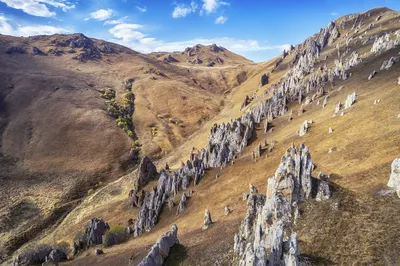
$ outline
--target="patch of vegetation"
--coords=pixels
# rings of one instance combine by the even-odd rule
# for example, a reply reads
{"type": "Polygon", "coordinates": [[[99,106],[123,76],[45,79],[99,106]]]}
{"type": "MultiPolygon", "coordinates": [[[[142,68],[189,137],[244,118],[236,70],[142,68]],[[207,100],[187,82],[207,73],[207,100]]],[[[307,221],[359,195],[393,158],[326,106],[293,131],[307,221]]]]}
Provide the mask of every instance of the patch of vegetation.
{"type": "Polygon", "coordinates": [[[92,188],[88,190],[87,195],[89,196],[93,194],[94,193],[94,189],[92,188]]]}
{"type": "Polygon", "coordinates": [[[114,245],[122,243],[128,240],[129,235],[124,227],[119,225],[114,225],[110,227],[110,228],[103,237],[103,243],[104,247],[110,247],[114,245]]]}
{"type": "Polygon", "coordinates": [[[165,77],[166,75],[158,69],[154,68],[150,68],[146,70],[145,69],[144,74],[154,74],[165,77]]]}

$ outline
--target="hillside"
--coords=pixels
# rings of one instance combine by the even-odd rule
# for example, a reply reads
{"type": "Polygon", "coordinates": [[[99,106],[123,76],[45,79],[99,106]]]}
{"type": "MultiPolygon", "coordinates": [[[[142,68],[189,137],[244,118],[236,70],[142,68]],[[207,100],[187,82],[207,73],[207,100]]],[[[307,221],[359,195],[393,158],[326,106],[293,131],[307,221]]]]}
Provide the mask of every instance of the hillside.
{"type": "MultiPolygon", "coordinates": [[[[216,46],[194,46],[196,52],[156,53],[146,56],[117,45],[87,38],[82,35],[64,35],[23,38],[0,36],[0,60],[5,63],[0,69],[1,174],[2,190],[1,241],[5,260],[40,243],[54,244],[64,241],[71,243],[93,217],[101,218],[112,226],[129,227],[133,232],[125,243],[103,249],[105,254],[96,257],[93,246],[67,261],[65,265],[136,265],[144,258],[158,238],[177,224],[180,245],[172,248],[165,265],[225,265],[254,260],[262,255],[250,249],[242,250],[236,246],[240,241],[252,247],[266,246],[265,264],[277,249],[269,244],[269,235],[279,232],[275,227],[284,223],[278,258],[290,258],[313,265],[395,265],[400,264],[399,197],[386,186],[390,175],[392,161],[400,155],[400,75],[400,13],[383,7],[341,17],[283,55],[258,65],[232,56],[228,50],[208,52],[216,46]],[[284,163],[297,148],[298,154],[304,154],[301,144],[306,144],[313,166],[307,170],[310,178],[325,181],[318,177],[328,175],[327,185],[333,196],[326,200],[302,199],[297,193],[279,182],[292,178],[290,174],[276,175],[283,169],[290,172],[291,163],[284,163]],[[144,186],[145,196],[143,205],[133,208],[131,190],[142,168],[136,169],[131,150],[132,144],[142,157],[146,154],[152,158],[160,174],[144,186]],[[129,92],[133,92],[132,137],[115,123],[115,119],[107,113],[104,97],[113,99],[119,106],[128,99],[129,92]],[[213,67],[187,62],[197,56],[204,62],[209,62],[207,58],[222,52],[224,63],[213,67]],[[76,53],[68,53],[71,45],[58,44],[71,39],[83,39],[90,44],[90,53],[85,44],[78,44],[76,53]],[[214,223],[206,230],[202,229],[205,209],[210,211],[214,223]],[[242,195],[249,192],[249,183],[259,189],[244,200],[242,195]],[[32,55],[33,46],[46,52],[46,56],[32,55]],[[178,213],[183,192],[187,197],[183,211],[178,213]],[[268,202],[261,212],[260,202],[253,206],[252,199],[268,202]],[[49,49],[63,50],[62,56],[51,55],[49,49]],[[179,62],[164,62],[170,56],[179,62]],[[292,242],[293,232],[297,232],[296,241],[292,242]],[[279,186],[272,187],[271,182],[278,182],[279,186]],[[232,212],[225,214],[226,205],[232,212]],[[167,163],[171,169],[163,172],[167,163]],[[186,188],[183,180],[190,180],[186,188]],[[94,190],[85,197],[89,188],[94,190]],[[275,210],[268,215],[268,208],[275,210]],[[168,209],[170,200],[174,206],[168,209]]],[[[298,162],[294,160],[292,168],[298,167],[298,162]]]]}
{"type": "Polygon", "coordinates": [[[166,52],[154,52],[150,54],[152,56],[166,63],[184,65],[192,66],[219,67],[225,67],[233,65],[238,65],[249,64],[253,62],[241,56],[230,51],[223,47],[214,44],[206,46],[204,45],[198,44],[192,47],[187,47],[184,51],[180,52],[174,52],[170,53],[166,52]]]}

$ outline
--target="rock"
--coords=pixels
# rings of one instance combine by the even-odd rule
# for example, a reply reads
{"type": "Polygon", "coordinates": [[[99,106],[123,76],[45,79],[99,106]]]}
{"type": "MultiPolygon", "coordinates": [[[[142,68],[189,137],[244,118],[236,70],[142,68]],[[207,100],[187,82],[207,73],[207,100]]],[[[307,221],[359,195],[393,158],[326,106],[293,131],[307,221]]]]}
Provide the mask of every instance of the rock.
{"type": "Polygon", "coordinates": [[[329,148],[328,153],[332,153],[333,152],[333,148],[329,148]]]}
{"type": "Polygon", "coordinates": [[[59,249],[54,249],[49,253],[48,258],[57,265],[59,262],[67,260],[67,256],[63,250],[59,249]]]}
{"type": "Polygon", "coordinates": [[[6,51],[7,54],[25,54],[26,52],[25,48],[21,46],[13,46],[9,47],[6,51]]]}
{"type": "Polygon", "coordinates": [[[174,203],[171,197],[170,199],[169,197],[168,202],[168,207],[171,211],[172,210],[174,206],[174,203]]]}
{"type": "Polygon", "coordinates": [[[371,80],[377,73],[375,70],[368,76],[368,80],[371,80]]]}
{"type": "Polygon", "coordinates": [[[85,231],[85,235],[86,233],[89,242],[88,245],[95,244],[102,244],[102,237],[109,228],[109,225],[102,220],[103,219],[93,218],[87,225],[85,231]]]}
{"type": "Polygon", "coordinates": [[[318,187],[316,197],[316,201],[320,201],[327,200],[331,198],[332,194],[330,187],[327,181],[329,178],[329,176],[322,175],[321,173],[320,173],[317,178],[318,182],[318,187]]]}
{"type": "Polygon", "coordinates": [[[101,249],[95,249],[94,255],[95,254],[96,255],[100,255],[104,254],[104,251],[101,249]]]}
{"type": "Polygon", "coordinates": [[[400,158],[396,158],[392,163],[391,166],[391,173],[387,186],[392,188],[396,190],[398,197],[400,197],[400,158]]]}
{"type": "Polygon", "coordinates": [[[357,97],[355,92],[351,93],[353,94],[349,94],[346,100],[344,105],[344,109],[347,109],[351,107],[355,102],[357,97]]]}
{"type": "MultiPolygon", "coordinates": [[[[299,148],[292,146],[286,151],[274,176],[268,179],[268,189],[266,195],[260,194],[249,194],[247,202],[247,212],[240,226],[239,231],[234,237],[234,251],[238,256],[238,261],[234,262],[234,265],[299,265],[300,258],[297,237],[293,226],[295,221],[299,215],[297,204],[312,197],[312,188],[317,186],[320,181],[311,177],[314,167],[307,147],[302,144],[299,148]]],[[[318,185],[322,199],[325,195],[323,192],[325,191],[324,185],[318,185]]]]}
{"type": "Polygon", "coordinates": [[[210,47],[210,51],[213,52],[217,53],[225,50],[224,48],[216,45],[217,44],[212,44],[210,47]]]}
{"type": "Polygon", "coordinates": [[[270,77],[266,74],[263,74],[260,79],[259,85],[259,89],[260,88],[265,85],[268,84],[269,78],[270,77]]]}
{"type": "Polygon", "coordinates": [[[342,104],[339,102],[335,107],[335,112],[334,113],[335,115],[340,111],[342,104]]]}
{"type": "Polygon", "coordinates": [[[169,55],[162,60],[166,63],[174,63],[179,62],[178,60],[173,57],[169,54],[169,55]]]}
{"type": "Polygon", "coordinates": [[[306,121],[308,120],[304,121],[300,128],[299,132],[299,136],[303,136],[307,133],[309,126],[310,123],[311,125],[310,121],[306,121]]]}
{"type": "Polygon", "coordinates": [[[176,225],[174,224],[172,228],[172,231],[168,232],[164,235],[162,235],[152,247],[150,251],[147,255],[137,266],[162,266],[165,259],[168,257],[171,247],[175,245],[175,244],[179,244],[179,242],[177,234],[178,229],[176,225]]]}
{"type": "Polygon", "coordinates": [[[231,212],[230,208],[227,206],[225,206],[224,211],[225,211],[225,215],[229,215],[231,212]]]}
{"type": "Polygon", "coordinates": [[[213,222],[211,218],[211,215],[209,210],[207,208],[204,215],[203,228],[203,230],[210,228],[209,227],[213,222]]]}
{"type": "Polygon", "coordinates": [[[129,197],[131,200],[132,207],[136,207],[140,208],[141,207],[143,203],[144,195],[143,191],[140,192],[140,194],[135,190],[132,189],[129,194],[129,197]]]}
{"type": "Polygon", "coordinates": [[[138,191],[144,187],[146,185],[147,185],[150,180],[154,180],[157,174],[158,174],[155,166],[150,159],[146,155],[141,161],[141,162],[138,168],[137,177],[135,181],[134,187],[136,191],[138,191]]]}
{"type": "Polygon", "coordinates": [[[309,104],[312,102],[312,98],[308,96],[307,96],[305,100],[304,105],[308,105],[309,104]]]}
{"type": "Polygon", "coordinates": [[[247,106],[250,102],[250,98],[246,95],[246,96],[241,105],[240,110],[241,110],[247,106]]]}
{"type": "Polygon", "coordinates": [[[341,91],[343,88],[343,86],[340,86],[338,89],[338,91],[341,91]]]}
{"type": "Polygon", "coordinates": [[[330,126],[328,132],[331,133],[333,132],[333,130],[330,126]]]}
{"type": "Polygon", "coordinates": [[[185,206],[187,199],[186,195],[187,194],[183,193],[179,204],[178,207],[176,215],[178,215],[184,211],[185,210],[185,206]]]}
{"type": "Polygon", "coordinates": [[[40,49],[35,46],[33,46],[32,49],[32,54],[35,55],[42,55],[40,56],[46,55],[45,53],[40,50],[40,49]]]}
{"type": "Polygon", "coordinates": [[[323,102],[322,107],[323,108],[325,108],[326,104],[327,106],[329,96],[326,96],[323,102]]]}
{"type": "Polygon", "coordinates": [[[249,184],[250,192],[251,194],[258,193],[258,189],[256,187],[251,184],[249,184]]]}

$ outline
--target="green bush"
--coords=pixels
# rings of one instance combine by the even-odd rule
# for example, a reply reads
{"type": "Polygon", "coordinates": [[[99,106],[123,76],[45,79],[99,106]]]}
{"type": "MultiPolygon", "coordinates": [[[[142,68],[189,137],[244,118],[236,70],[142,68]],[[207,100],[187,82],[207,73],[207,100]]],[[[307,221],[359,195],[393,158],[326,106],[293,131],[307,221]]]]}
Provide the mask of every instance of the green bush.
{"type": "Polygon", "coordinates": [[[122,243],[128,240],[128,234],[126,230],[123,226],[118,225],[114,225],[110,227],[110,228],[103,237],[103,243],[104,247],[109,247],[118,244],[122,243]]]}
{"type": "Polygon", "coordinates": [[[92,188],[88,190],[87,195],[89,196],[93,194],[94,192],[94,188],[93,190],[92,188]]]}

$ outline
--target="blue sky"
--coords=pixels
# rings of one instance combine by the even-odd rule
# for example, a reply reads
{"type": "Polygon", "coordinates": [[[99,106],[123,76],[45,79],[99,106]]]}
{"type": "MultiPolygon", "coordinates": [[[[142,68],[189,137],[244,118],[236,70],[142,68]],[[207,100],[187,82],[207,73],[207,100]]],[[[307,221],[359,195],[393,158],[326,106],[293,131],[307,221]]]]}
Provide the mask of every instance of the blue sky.
{"type": "Polygon", "coordinates": [[[279,54],[287,45],[299,43],[339,16],[367,10],[374,7],[384,6],[400,11],[400,0],[319,0],[289,0],[283,1],[261,0],[134,0],[0,0],[0,34],[27,36],[45,34],[81,32],[87,36],[120,43],[137,51],[146,53],[154,51],[180,51],[187,47],[198,43],[205,44],[217,43],[256,62],[264,61],[279,54]]]}

